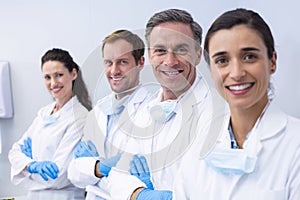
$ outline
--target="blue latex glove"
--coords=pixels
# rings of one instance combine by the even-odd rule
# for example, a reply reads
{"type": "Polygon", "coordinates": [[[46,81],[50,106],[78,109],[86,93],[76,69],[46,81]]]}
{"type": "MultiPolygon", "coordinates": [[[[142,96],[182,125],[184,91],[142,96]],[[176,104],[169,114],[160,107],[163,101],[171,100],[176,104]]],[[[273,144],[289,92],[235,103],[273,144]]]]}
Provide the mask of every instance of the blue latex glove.
{"type": "Polygon", "coordinates": [[[34,161],[29,164],[27,169],[29,173],[37,173],[46,181],[48,181],[48,176],[53,179],[57,178],[58,172],[59,172],[58,168],[56,164],[50,161],[46,161],[38,162],[34,161]]]}
{"type": "Polygon", "coordinates": [[[75,152],[74,154],[75,158],[84,157],[98,157],[99,155],[99,153],[98,153],[96,148],[92,141],[88,140],[86,144],[84,141],[80,141],[80,142],[77,146],[75,150],[75,152]]]}
{"type": "Polygon", "coordinates": [[[152,184],[151,180],[150,173],[146,158],[143,156],[139,156],[135,155],[131,161],[130,164],[130,174],[135,176],[141,180],[141,181],[145,183],[148,189],[150,189],[154,190],[153,184],[152,184]]]}
{"type": "Polygon", "coordinates": [[[32,141],[30,137],[28,137],[28,138],[24,140],[23,144],[20,145],[20,148],[23,154],[24,154],[28,157],[32,159],[32,141]]]}
{"type": "Polygon", "coordinates": [[[100,171],[103,176],[107,177],[112,167],[115,167],[119,160],[120,160],[121,155],[119,152],[117,155],[110,158],[104,160],[100,160],[98,166],[99,171],[100,171]]]}
{"type": "Polygon", "coordinates": [[[163,190],[151,190],[147,188],[146,188],[142,190],[137,194],[136,200],[154,200],[152,199],[159,200],[172,200],[172,193],[171,191],[163,190]]]}

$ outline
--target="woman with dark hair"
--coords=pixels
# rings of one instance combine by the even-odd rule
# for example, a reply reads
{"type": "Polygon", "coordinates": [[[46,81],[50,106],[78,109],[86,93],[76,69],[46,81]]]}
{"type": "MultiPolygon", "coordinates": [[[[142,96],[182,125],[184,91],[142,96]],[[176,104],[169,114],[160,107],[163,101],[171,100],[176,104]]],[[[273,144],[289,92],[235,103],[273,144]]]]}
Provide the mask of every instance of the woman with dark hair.
{"type": "Polygon", "coordinates": [[[259,14],[251,10],[237,9],[226,12],[216,19],[207,32],[204,48],[206,61],[209,65],[211,74],[218,92],[227,101],[229,108],[229,112],[225,120],[224,126],[210,153],[203,159],[199,159],[200,145],[194,147],[182,163],[176,182],[174,195],[176,199],[212,199],[216,200],[249,199],[279,199],[300,200],[300,120],[287,115],[279,109],[274,98],[274,93],[270,81],[270,77],[276,70],[277,54],[275,50],[273,37],[269,27],[259,14]]]}
{"type": "Polygon", "coordinates": [[[55,48],[48,51],[42,56],[41,63],[41,67],[46,87],[54,99],[54,102],[40,109],[32,124],[19,140],[13,144],[12,148],[9,153],[9,158],[11,165],[11,180],[14,185],[22,185],[28,188],[29,192],[27,196],[28,199],[84,199],[84,191],[71,184],[67,178],[67,168],[73,156],[75,147],[78,143],[82,136],[82,131],[88,111],[92,107],[88,92],[82,78],[80,69],[68,52],[64,50],[55,48]]]}

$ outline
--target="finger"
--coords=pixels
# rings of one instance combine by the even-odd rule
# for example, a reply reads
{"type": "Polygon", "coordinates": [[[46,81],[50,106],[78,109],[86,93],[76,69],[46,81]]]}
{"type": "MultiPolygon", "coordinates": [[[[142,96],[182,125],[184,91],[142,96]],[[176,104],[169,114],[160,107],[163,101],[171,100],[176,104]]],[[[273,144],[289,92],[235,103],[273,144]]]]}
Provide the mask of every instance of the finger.
{"type": "Polygon", "coordinates": [[[39,175],[46,181],[48,181],[48,177],[41,171],[40,173],[39,171],[39,175]]]}
{"type": "Polygon", "coordinates": [[[24,152],[25,148],[25,146],[21,144],[19,145],[22,152],[24,152]]]}
{"type": "Polygon", "coordinates": [[[98,156],[99,155],[96,147],[93,142],[89,140],[87,143],[88,150],[91,155],[94,156],[98,156]]]}
{"type": "Polygon", "coordinates": [[[31,138],[29,136],[26,141],[26,147],[30,149],[31,149],[32,143],[31,138]]]}
{"type": "Polygon", "coordinates": [[[57,174],[59,171],[59,170],[57,166],[54,162],[49,162],[48,167],[52,169],[53,172],[57,174]]]}
{"type": "Polygon", "coordinates": [[[145,157],[144,156],[140,156],[140,161],[142,165],[145,172],[149,172],[149,169],[147,161],[145,157]]]}
{"type": "Polygon", "coordinates": [[[42,169],[43,172],[51,178],[53,179],[57,178],[57,174],[53,169],[50,163],[49,164],[45,164],[42,169]]]}
{"type": "Polygon", "coordinates": [[[135,156],[133,160],[134,163],[137,170],[139,174],[141,174],[145,172],[143,165],[140,159],[140,157],[136,156],[135,156]]]}
{"type": "Polygon", "coordinates": [[[130,164],[130,174],[136,176],[138,176],[138,172],[135,165],[133,161],[131,161],[130,164]]]}
{"type": "Polygon", "coordinates": [[[88,149],[92,151],[97,149],[96,148],[96,147],[93,142],[89,140],[87,143],[87,145],[88,149]]]}

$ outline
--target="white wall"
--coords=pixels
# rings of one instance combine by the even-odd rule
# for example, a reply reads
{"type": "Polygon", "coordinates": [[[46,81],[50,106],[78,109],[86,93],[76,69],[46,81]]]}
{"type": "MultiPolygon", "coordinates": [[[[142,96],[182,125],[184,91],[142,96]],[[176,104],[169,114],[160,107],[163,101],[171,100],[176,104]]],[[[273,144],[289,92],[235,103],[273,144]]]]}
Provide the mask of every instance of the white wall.
{"type": "MultiPolygon", "coordinates": [[[[32,0],[22,1],[12,0],[8,1],[0,0],[0,60],[6,60],[10,62],[15,116],[11,119],[0,119],[0,125],[2,132],[2,153],[0,157],[0,197],[27,193],[24,189],[11,185],[10,180],[10,165],[7,158],[8,152],[12,144],[19,138],[29,125],[35,116],[38,109],[52,100],[44,86],[40,68],[40,58],[45,51],[54,47],[59,47],[69,50],[74,59],[83,69],[83,74],[91,93],[92,98],[97,98],[107,92],[106,85],[97,88],[101,92],[95,92],[96,83],[101,74],[101,66],[99,45],[104,36],[117,29],[125,28],[142,33],[148,18],[158,11],[168,8],[181,8],[189,11],[202,26],[205,33],[211,22],[221,13],[226,10],[238,7],[244,7],[253,9],[259,12],[269,24],[274,34],[278,56],[278,70],[274,76],[274,80],[277,92],[277,97],[283,109],[292,115],[300,117],[300,107],[298,103],[300,99],[300,84],[296,81],[300,74],[298,59],[300,55],[298,49],[300,42],[300,28],[298,27],[300,14],[296,0],[275,1],[271,0],[197,0],[191,1],[169,0],[154,0],[150,1],[130,0],[115,1],[85,0],[63,0],[42,1],[32,0]]],[[[146,64],[146,70],[150,74],[151,68],[146,64]]],[[[147,78],[152,79],[151,75],[147,78]]]]}

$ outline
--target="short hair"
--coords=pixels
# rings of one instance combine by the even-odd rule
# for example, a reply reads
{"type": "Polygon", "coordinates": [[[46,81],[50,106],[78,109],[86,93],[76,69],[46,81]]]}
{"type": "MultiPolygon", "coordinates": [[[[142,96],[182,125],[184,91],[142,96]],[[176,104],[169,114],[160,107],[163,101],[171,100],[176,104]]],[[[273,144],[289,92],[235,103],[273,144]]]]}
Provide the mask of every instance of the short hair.
{"type": "Polygon", "coordinates": [[[200,25],[196,22],[194,20],[190,13],[186,11],[178,9],[169,9],[154,14],[148,21],[147,25],[146,26],[146,31],[145,36],[148,48],[150,44],[149,37],[154,27],[159,25],[160,24],[168,22],[179,22],[190,25],[192,31],[194,36],[195,44],[197,50],[201,48],[202,38],[202,29],[200,25]]]}
{"type": "Polygon", "coordinates": [[[107,43],[112,43],[119,39],[122,39],[126,41],[131,44],[132,44],[133,48],[132,54],[136,62],[137,65],[139,61],[144,54],[145,50],[145,45],[142,39],[137,35],[127,30],[118,30],[116,31],[115,31],[106,37],[105,38],[103,41],[102,46],[102,55],[103,53],[104,47],[106,44],[107,43]]]}

